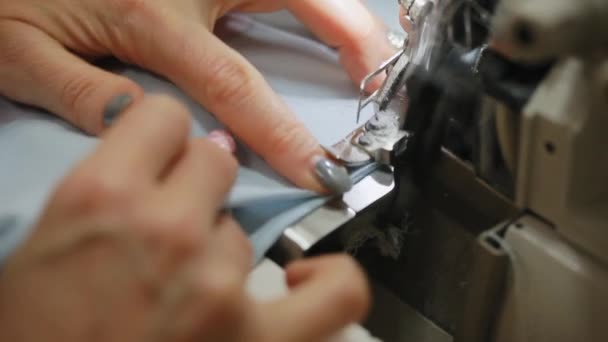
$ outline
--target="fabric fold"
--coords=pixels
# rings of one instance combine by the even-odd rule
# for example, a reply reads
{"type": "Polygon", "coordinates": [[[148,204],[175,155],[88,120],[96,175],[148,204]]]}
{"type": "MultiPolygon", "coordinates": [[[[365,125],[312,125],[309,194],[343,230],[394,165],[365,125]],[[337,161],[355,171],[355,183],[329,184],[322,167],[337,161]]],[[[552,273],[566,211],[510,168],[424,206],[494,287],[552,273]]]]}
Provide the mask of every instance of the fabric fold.
{"type": "MultiPolygon", "coordinates": [[[[26,239],[56,185],[74,165],[94,149],[99,140],[84,134],[57,118],[37,109],[18,105],[0,97],[0,220],[3,224],[0,230],[0,262],[26,239]]],[[[355,115],[359,95],[338,63],[338,59],[333,50],[323,46],[317,41],[285,32],[254,21],[237,17],[234,27],[249,28],[226,40],[228,44],[240,52],[263,73],[266,79],[322,144],[333,144],[356,128],[355,115]]],[[[258,156],[240,144],[238,156],[242,166],[235,186],[226,203],[250,237],[259,259],[287,227],[324,203],[326,199],[310,192],[296,188],[280,177],[258,156]]],[[[211,114],[172,84],[160,77],[131,66],[124,66],[112,71],[123,75],[140,84],[147,94],[164,94],[173,96],[190,109],[194,120],[192,136],[204,136],[209,132],[224,127],[211,114]]],[[[365,113],[363,121],[370,117],[371,113],[365,113]]]]}

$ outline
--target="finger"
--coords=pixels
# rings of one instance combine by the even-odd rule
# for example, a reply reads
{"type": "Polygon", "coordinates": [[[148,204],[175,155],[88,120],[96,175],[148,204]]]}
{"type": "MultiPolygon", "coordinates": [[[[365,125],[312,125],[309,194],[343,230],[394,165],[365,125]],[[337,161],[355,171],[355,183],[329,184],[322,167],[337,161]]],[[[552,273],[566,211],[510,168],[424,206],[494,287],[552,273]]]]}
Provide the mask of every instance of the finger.
{"type": "Polygon", "coordinates": [[[93,156],[91,162],[101,172],[109,176],[114,175],[118,177],[130,177],[135,180],[148,179],[155,181],[160,179],[169,166],[183,151],[188,139],[190,131],[190,116],[187,110],[172,98],[158,96],[147,98],[127,110],[107,133],[104,139],[93,156]]]}
{"type": "Polygon", "coordinates": [[[261,74],[241,56],[199,25],[187,27],[171,34],[159,33],[158,49],[150,63],[150,67],[160,73],[166,75],[218,117],[237,136],[260,155],[277,171],[299,186],[318,191],[324,190],[314,171],[317,156],[325,155],[316,140],[273,91],[263,78],[261,74]]]}
{"type": "MultiPolygon", "coordinates": [[[[385,61],[391,57],[396,52],[387,39],[387,27],[377,18],[358,0],[287,0],[287,7],[293,14],[322,40],[327,44],[338,49],[340,53],[341,61],[354,83],[358,85],[363,80],[365,76],[374,71],[385,61]]],[[[366,90],[373,90],[381,85],[382,78],[377,78],[366,90]]]]}
{"type": "Polygon", "coordinates": [[[206,138],[214,143],[219,147],[231,153],[236,153],[236,143],[234,139],[231,134],[225,131],[215,130],[210,133],[206,138]]]}
{"type": "Polygon", "coordinates": [[[214,235],[200,259],[197,269],[195,283],[198,295],[195,302],[194,321],[197,331],[201,331],[200,336],[203,340],[216,341],[224,341],[241,340],[235,338],[240,332],[239,325],[243,320],[247,303],[245,288],[246,281],[252,265],[252,254],[250,245],[237,223],[231,217],[225,216],[220,219],[214,235]]]}
{"type": "Polygon", "coordinates": [[[236,177],[238,165],[234,157],[228,152],[207,139],[194,139],[189,142],[180,158],[166,177],[165,186],[167,190],[165,195],[167,199],[181,207],[193,208],[209,219],[210,223],[214,221],[218,212],[224,205],[225,199],[233,184],[236,177]]]}
{"type": "Polygon", "coordinates": [[[252,268],[253,248],[239,224],[232,217],[224,214],[218,221],[209,247],[207,250],[207,257],[211,260],[215,260],[215,262],[226,264],[226,268],[232,268],[241,276],[240,280],[244,282],[252,268]]]}
{"type": "Polygon", "coordinates": [[[0,88],[0,93],[23,103],[47,109],[87,132],[93,134],[99,134],[104,127],[103,115],[107,105],[118,96],[129,99],[129,102],[137,102],[143,95],[141,88],[129,79],[104,71],[85,62],[71,53],[50,37],[33,26],[17,21],[4,20],[0,25],[0,73],[2,74],[4,87],[0,88]]]}
{"type": "Polygon", "coordinates": [[[226,216],[221,219],[213,237],[209,242],[204,250],[193,258],[186,268],[182,270],[181,274],[173,279],[171,300],[165,302],[165,319],[156,325],[161,328],[162,338],[156,339],[171,341],[232,341],[243,340],[236,337],[241,333],[241,325],[244,320],[245,311],[249,303],[245,290],[245,285],[251,264],[250,250],[242,233],[236,222],[226,216]]]}
{"type": "Polygon", "coordinates": [[[270,304],[263,310],[268,313],[266,318],[277,327],[285,327],[276,330],[278,341],[318,341],[331,336],[348,324],[362,319],[369,305],[369,291],[361,271],[352,259],[341,256],[327,256],[319,258],[297,262],[287,268],[287,278],[292,290],[291,294],[286,298],[270,304]]]}

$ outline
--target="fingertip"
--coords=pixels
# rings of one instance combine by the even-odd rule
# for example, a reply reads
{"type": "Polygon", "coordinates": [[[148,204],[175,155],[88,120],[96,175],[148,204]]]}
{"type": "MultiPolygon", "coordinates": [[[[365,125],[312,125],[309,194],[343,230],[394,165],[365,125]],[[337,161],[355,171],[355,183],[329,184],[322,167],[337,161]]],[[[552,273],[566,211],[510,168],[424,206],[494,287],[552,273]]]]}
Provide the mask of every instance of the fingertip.
{"type": "Polygon", "coordinates": [[[316,162],[320,155],[324,157],[325,153],[315,138],[302,123],[292,117],[281,116],[272,118],[276,123],[268,128],[269,134],[259,134],[256,138],[250,145],[254,150],[258,151],[269,164],[282,175],[298,187],[320,193],[327,193],[328,190],[317,174],[316,162]]]}
{"type": "Polygon", "coordinates": [[[336,162],[327,157],[325,153],[319,150],[305,161],[304,167],[295,167],[301,164],[292,164],[289,169],[285,170],[288,177],[298,187],[312,191],[322,195],[339,196],[351,190],[353,185],[352,180],[346,168],[340,165],[336,162]]]}
{"type": "Polygon", "coordinates": [[[297,260],[289,264],[285,269],[286,282],[289,288],[292,289],[305,282],[309,277],[312,273],[314,268],[314,259],[304,259],[300,260],[297,260]]]}
{"type": "MultiPolygon", "coordinates": [[[[397,52],[391,45],[387,37],[389,31],[384,23],[369,10],[361,1],[355,0],[290,0],[287,4],[289,10],[327,44],[339,50],[342,63],[353,82],[357,85],[370,73],[374,71],[384,62],[397,52]]],[[[383,80],[376,80],[368,87],[368,91],[372,91],[378,88],[383,80]]]]}
{"type": "Polygon", "coordinates": [[[344,307],[348,308],[348,312],[352,314],[351,318],[355,321],[359,321],[365,317],[372,303],[372,299],[371,290],[365,272],[357,262],[350,256],[343,255],[337,257],[342,259],[340,261],[341,265],[340,268],[344,273],[344,284],[339,302],[343,303],[344,307]]]}
{"type": "Polygon", "coordinates": [[[295,261],[286,267],[286,281],[290,289],[295,290],[301,287],[304,288],[308,283],[312,283],[313,278],[325,279],[324,283],[327,292],[331,294],[332,307],[339,308],[344,312],[344,320],[357,321],[362,320],[368,311],[372,301],[371,291],[365,273],[359,264],[351,257],[345,254],[335,254],[295,261]]]}
{"type": "Polygon", "coordinates": [[[321,195],[327,195],[329,192],[325,186],[320,182],[312,169],[311,171],[306,171],[306,174],[299,179],[301,180],[294,183],[297,187],[308,190],[321,195]]]}
{"type": "Polygon", "coordinates": [[[210,132],[207,139],[215,144],[222,149],[232,154],[236,152],[236,143],[233,137],[229,132],[221,130],[215,130],[210,132]]]}
{"type": "Polygon", "coordinates": [[[142,88],[130,79],[101,70],[96,70],[91,72],[90,80],[97,83],[94,93],[90,96],[75,100],[70,105],[67,99],[66,109],[75,120],[75,124],[85,131],[90,134],[97,135],[101,133],[112,125],[118,118],[132,106],[140,102],[144,96],[144,92],[142,88]]]}
{"type": "Polygon", "coordinates": [[[105,127],[110,127],[113,123],[127,108],[133,104],[134,100],[132,96],[128,93],[123,93],[115,96],[110,99],[105,108],[103,112],[103,122],[105,127]]]}
{"type": "Polygon", "coordinates": [[[256,145],[270,165],[278,171],[295,185],[301,188],[325,195],[341,195],[351,189],[352,182],[347,170],[329,157],[325,151],[305,127],[300,123],[285,124],[285,129],[277,128],[263,144],[256,145]]]}
{"type": "Polygon", "coordinates": [[[298,164],[303,166],[293,168],[293,173],[296,177],[288,177],[298,187],[312,191],[319,194],[325,194],[329,192],[316,174],[315,163],[318,155],[321,155],[322,151],[320,148],[309,154],[298,164]]]}
{"type": "MultiPolygon", "coordinates": [[[[340,60],[351,79],[358,87],[369,74],[375,71],[385,62],[395,55],[399,50],[396,43],[400,39],[395,31],[388,30],[384,24],[378,22],[375,28],[370,32],[368,36],[364,37],[350,45],[345,45],[340,48],[340,60]]],[[[365,89],[367,93],[371,93],[380,87],[385,78],[385,74],[380,74],[370,81],[365,89]]]]}
{"type": "Polygon", "coordinates": [[[323,155],[313,157],[312,161],[315,175],[319,183],[324,187],[325,191],[333,195],[341,195],[351,190],[353,185],[349,174],[345,167],[340,165],[323,155]]]}

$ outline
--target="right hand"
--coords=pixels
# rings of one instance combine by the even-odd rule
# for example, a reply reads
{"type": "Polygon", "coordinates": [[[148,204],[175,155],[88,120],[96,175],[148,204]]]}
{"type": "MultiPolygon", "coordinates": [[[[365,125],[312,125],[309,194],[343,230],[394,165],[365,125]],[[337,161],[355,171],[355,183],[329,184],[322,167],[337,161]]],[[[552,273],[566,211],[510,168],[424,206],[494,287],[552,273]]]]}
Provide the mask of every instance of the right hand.
{"type": "Polygon", "coordinates": [[[288,297],[272,303],[256,303],[246,295],[244,285],[251,266],[251,246],[235,221],[223,211],[223,204],[236,175],[237,163],[230,153],[207,139],[189,139],[189,116],[186,110],[163,98],[150,98],[132,106],[107,133],[95,151],[75,168],[58,187],[30,238],[7,262],[0,274],[0,341],[261,341],[318,341],[328,337],[344,326],[362,317],[368,304],[367,286],[359,269],[349,258],[336,256],[299,262],[286,269],[292,292],[288,297]]]}

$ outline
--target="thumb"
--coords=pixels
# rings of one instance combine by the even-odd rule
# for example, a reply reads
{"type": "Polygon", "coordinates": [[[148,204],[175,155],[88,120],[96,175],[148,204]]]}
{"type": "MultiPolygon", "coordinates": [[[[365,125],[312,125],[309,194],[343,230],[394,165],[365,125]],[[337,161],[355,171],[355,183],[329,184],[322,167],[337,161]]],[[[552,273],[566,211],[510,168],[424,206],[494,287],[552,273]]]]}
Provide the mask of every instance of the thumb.
{"type": "MultiPolygon", "coordinates": [[[[34,27],[22,22],[8,20],[0,23],[0,85],[0,94],[29,105],[43,108],[58,115],[79,128],[91,134],[99,134],[104,128],[104,114],[107,106],[115,110],[117,105],[125,106],[143,97],[143,90],[134,82],[91,65],[71,53],[45,33],[34,27]]],[[[111,109],[109,114],[116,114],[111,109]]]]}
{"type": "Polygon", "coordinates": [[[281,341],[321,341],[333,335],[341,329],[358,320],[362,319],[369,305],[369,290],[359,266],[350,258],[345,256],[325,256],[320,258],[298,261],[287,268],[287,282],[291,289],[290,296],[272,303],[264,304],[262,324],[271,324],[275,335],[272,340],[281,341]]]}

